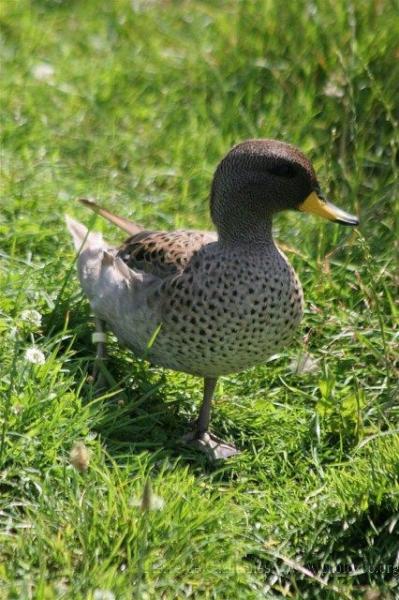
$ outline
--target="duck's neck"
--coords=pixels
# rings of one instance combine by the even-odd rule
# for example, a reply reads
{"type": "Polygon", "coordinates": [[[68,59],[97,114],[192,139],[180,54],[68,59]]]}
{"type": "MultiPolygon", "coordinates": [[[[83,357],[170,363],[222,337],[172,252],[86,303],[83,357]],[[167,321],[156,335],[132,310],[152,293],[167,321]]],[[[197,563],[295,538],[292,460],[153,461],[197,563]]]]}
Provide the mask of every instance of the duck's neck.
{"type": "Polygon", "coordinates": [[[270,215],[266,218],[258,219],[253,215],[246,215],[245,218],[239,219],[233,214],[230,218],[225,215],[222,223],[217,223],[217,228],[219,236],[219,241],[222,245],[227,246],[241,245],[258,247],[274,245],[272,233],[272,216],[270,215]]]}

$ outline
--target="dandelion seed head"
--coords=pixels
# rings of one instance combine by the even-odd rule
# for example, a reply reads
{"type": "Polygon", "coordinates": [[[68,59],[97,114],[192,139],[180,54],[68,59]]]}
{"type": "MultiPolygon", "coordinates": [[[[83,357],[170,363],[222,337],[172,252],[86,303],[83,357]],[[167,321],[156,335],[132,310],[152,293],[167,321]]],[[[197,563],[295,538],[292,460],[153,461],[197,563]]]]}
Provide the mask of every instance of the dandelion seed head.
{"type": "Polygon", "coordinates": [[[44,364],[45,362],[45,356],[43,352],[38,348],[34,346],[27,348],[25,352],[25,360],[33,364],[44,364]]]}
{"type": "Polygon", "coordinates": [[[72,448],[70,452],[70,461],[74,468],[80,472],[86,472],[88,468],[90,460],[90,455],[89,450],[83,442],[79,441],[74,443],[72,448]]]}
{"type": "Polygon", "coordinates": [[[33,309],[29,309],[22,311],[22,312],[20,316],[22,320],[30,324],[35,326],[40,327],[42,320],[42,316],[37,310],[33,309]]]}

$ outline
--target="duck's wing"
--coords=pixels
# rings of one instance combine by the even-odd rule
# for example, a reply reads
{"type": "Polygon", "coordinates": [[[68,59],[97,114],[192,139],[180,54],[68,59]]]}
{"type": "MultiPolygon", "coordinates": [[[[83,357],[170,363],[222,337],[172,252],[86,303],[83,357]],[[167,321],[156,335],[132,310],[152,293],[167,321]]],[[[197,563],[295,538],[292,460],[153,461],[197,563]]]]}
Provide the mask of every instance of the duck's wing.
{"type": "Polygon", "coordinates": [[[217,233],[185,230],[179,230],[171,232],[159,232],[143,231],[131,237],[119,248],[117,256],[121,258],[130,268],[144,271],[162,278],[181,272],[199,249],[205,245],[217,241],[217,233]]]}
{"type": "Polygon", "coordinates": [[[131,235],[117,251],[117,256],[123,260],[131,269],[137,269],[163,278],[181,272],[199,249],[206,244],[217,241],[217,234],[213,232],[207,232],[184,230],[169,232],[147,231],[137,224],[122,217],[117,216],[88,199],[79,199],[83,204],[118,227],[131,235]]]}

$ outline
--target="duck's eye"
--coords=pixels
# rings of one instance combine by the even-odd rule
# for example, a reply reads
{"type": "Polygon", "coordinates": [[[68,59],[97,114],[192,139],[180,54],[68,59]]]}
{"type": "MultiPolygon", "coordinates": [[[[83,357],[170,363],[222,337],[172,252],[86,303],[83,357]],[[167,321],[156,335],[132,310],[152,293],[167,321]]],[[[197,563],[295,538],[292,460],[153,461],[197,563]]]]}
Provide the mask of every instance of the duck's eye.
{"type": "Polygon", "coordinates": [[[274,175],[282,177],[292,178],[296,176],[296,172],[294,167],[290,165],[286,164],[280,164],[272,167],[268,169],[269,172],[274,175]]]}

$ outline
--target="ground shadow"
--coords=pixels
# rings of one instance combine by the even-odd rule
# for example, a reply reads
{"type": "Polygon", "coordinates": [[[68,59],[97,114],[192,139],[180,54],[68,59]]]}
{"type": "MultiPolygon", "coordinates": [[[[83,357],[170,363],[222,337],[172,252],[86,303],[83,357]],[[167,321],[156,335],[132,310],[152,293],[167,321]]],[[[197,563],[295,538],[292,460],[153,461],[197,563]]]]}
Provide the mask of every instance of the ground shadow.
{"type": "MultiPolygon", "coordinates": [[[[190,423],[196,416],[201,397],[195,391],[195,404],[189,388],[181,387],[177,389],[168,381],[168,371],[153,368],[145,361],[120,352],[113,357],[111,348],[108,368],[120,385],[106,390],[95,428],[106,445],[107,451],[114,460],[125,459],[126,455],[137,454],[144,452],[149,453],[152,457],[154,464],[167,460],[173,463],[177,460],[191,467],[194,471],[213,472],[218,465],[210,461],[204,454],[185,445],[182,440],[184,434],[190,430],[190,423]]],[[[88,402],[96,393],[91,383],[85,391],[88,402]]]]}
{"type": "MultiPolygon", "coordinates": [[[[113,380],[99,391],[91,377],[96,352],[91,339],[94,328],[89,306],[80,295],[58,302],[57,306],[49,318],[43,322],[46,335],[56,336],[65,330],[65,320],[68,313],[68,329],[73,335],[72,345],[69,337],[60,343],[59,352],[69,351],[72,355],[68,362],[68,368],[73,377],[75,389],[79,388],[83,404],[93,406],[92,429],[100,436],[110,456],[117,461],[126,460],[126,456],[146,452],[153,456],[154,464],[167,460],[174,462],[178,460],[203,473],[220,469],[220,463],[213,463],[202,453],[182,443],[182,436],[190,430],[190,422],[196,418],[201,400],[201,394],[191,377],[184,378],[181,386],[167,376],[170,371],[152,367],[147,361],[137,358],[130,352],[121,348],[116,340],[110,336],[106,368],[113,380]]],[[[234,432],[224,425],[223,435],[232,440],[234,432]]]]}

